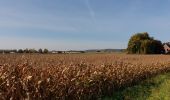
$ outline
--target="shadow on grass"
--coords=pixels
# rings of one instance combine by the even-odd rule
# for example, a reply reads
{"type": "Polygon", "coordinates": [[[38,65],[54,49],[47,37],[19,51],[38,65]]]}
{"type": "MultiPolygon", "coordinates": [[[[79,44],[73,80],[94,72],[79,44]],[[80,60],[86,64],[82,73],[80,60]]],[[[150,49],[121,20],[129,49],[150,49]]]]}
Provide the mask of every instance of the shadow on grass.
{"type": "Polygon", "coordinates": [[[115,92],[112,97],[106,97],[101,100],[145,100],[150,97],[150,96],[152,93],[152,89],[158,89],[162,83],[163,84],[167,79],[170,79],[170,73],[166,73],[168,74],[159,75],[153,78],[148,79],[143,81],[136,85],[131,87],[127,87],[122,89],[115,92]]]}

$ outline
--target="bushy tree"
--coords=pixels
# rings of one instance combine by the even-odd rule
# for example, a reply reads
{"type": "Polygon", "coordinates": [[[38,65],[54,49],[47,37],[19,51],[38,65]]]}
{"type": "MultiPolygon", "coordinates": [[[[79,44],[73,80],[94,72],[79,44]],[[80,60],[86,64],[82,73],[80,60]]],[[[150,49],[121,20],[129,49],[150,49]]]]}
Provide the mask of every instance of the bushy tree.
{"type": "Polygon", "coordinates": [[[44,49],[43,53],[48,53],[49,52],[48,49],[44,49]]]}
{"type": "Polygon", "coordinates": [[[24,53],[29,53],[29,50],[26,48],[24,51],[24,53]]]}
{"type": "Polygon", "coordinates": [[[20,50],[19,48],[18,53],[24,53],[24,52],[21,48],[20,50]]]}
{"type": "Polygon", "coordinates": [[[43,53],[43,49],[42,51],[41,47],[38,51],[39,53],[43,53]]]}
{"type": "Polygon", "coordinates": [[[33,49],[29,49],[29,53],[37,53],[37,50],[33,49]]]}
{"type": "Polygon", "coordinates": [[[146,32],[142,33],[138,33],[132,36],[129,41],[128,45],[127,52],[131,54],[159,54],[164,52],[164,49],[161,41],[157,40],[154,40],[154,38],[149,36],[150,35],[146,32]]]}

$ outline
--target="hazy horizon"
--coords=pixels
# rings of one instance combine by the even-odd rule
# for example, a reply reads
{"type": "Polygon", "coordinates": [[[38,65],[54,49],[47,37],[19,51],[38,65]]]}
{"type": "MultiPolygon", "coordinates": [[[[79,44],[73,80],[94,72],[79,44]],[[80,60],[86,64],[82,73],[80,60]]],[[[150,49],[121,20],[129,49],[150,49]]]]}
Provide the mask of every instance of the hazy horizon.
{"type": "Polygon", "coordinates": [[[99,49],[106,49],[110,48],[117,49],[122,49],[126,48],[129,39],[132,34],[139,32],[148,32],[151,36],[164,42],[170,41],[169,36],[170,36],[170,32],[169,28],[170,24],[170,16],[169,12],[170,6],[170,0],[111,0],[55,0],[51,1],[33,0],[0,0],[0,49],[5,49],[36,48],[34,49],[43,48],[47,48],[51,50],[76,50],[99,49]]]}

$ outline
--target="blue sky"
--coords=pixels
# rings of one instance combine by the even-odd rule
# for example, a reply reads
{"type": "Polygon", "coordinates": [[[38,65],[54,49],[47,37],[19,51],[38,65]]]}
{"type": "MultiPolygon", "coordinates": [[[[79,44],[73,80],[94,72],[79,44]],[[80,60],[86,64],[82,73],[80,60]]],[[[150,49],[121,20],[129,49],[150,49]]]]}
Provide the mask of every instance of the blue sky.
{"type": "Polygon", "coordinates": [[[80,50],[86,49],[115,48],[126,48],[129,39],[131,35],[137,32],[149,32],[151,36],[164,42],[170,41],[170,12],[170,0],[0,0],[0,49],[29,48],[47,48],[53,50],[69,50],[73,49],[80,50]]]}

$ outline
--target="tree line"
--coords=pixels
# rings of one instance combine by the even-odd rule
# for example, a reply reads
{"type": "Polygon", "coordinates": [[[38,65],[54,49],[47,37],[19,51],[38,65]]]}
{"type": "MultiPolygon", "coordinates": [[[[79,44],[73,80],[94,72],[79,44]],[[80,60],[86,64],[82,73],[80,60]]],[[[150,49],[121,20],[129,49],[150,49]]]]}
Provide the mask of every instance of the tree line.
{"type": "MultiPolygon", "coordinates": [[[[147,32],[142,32],[144,33],[137,33],[132,36],[131,37],[129,40],[127,49],[126,49],[128,54],[161,54],[165,53],[164,46],[163,48],[163,43],[159,40],[157,40],[152,37],[151,38],[147,32]]],[[[41,49],[37,50],[35,49],[20,49],[16,50],[16,49],[14,50],[0,50],[0,53],[37,53],[44,54],[49,53],[49,50],[47,49],[41,49]]],[[[58,51],[58,53],[62,53],[62,51],[58,51]]]]}
{"type": "Polygon", "coordinates": [[[0,53],[39,53],[44,54],[49,53],[49,50],[47,49],[38,49],[40,50],[32,49],[17,49],[19,50],[15,49],[13,50],[0,50],[0,53]]]}

